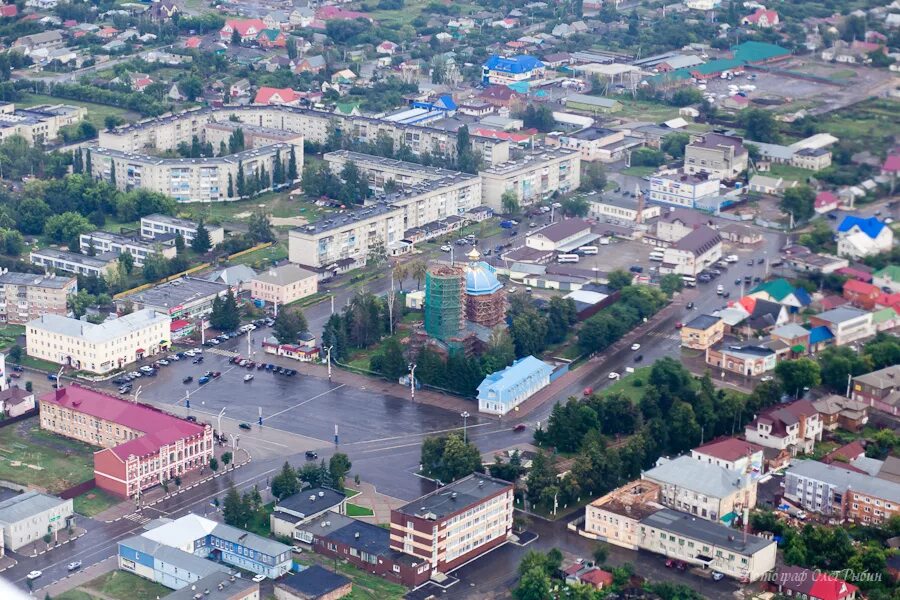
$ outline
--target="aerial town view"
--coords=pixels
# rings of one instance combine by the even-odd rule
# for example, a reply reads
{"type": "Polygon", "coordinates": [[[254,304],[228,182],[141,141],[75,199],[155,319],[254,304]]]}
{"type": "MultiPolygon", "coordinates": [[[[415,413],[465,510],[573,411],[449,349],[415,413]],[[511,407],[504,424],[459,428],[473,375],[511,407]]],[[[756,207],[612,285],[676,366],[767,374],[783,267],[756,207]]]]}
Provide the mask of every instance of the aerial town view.
{"type": "Polygon", "coordinates": [[[0,600],[900,600],[900,0],[0,0],[0,600]]]}

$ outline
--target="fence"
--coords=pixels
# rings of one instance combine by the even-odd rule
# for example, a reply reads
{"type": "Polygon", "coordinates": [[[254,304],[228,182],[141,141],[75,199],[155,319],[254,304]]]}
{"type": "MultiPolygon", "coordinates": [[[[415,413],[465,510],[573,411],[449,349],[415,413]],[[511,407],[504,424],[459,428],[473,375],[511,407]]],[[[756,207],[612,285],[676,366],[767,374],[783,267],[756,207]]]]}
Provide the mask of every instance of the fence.
{"type": "Polygon", "coordinates": [[[71,487],[57,494],[61,499],[70,499],[92,490],[96,487],[96,482],[94,478],[71,487]]]}
{"type": "Polygon", "coordinates": [[[14,417],[8,417],[3,419],[0,423],[0,428],[6,427],[12,425],[16,423],[24,420],[38,415],[38,410],[35,408],[21,415],[14,417]]]}

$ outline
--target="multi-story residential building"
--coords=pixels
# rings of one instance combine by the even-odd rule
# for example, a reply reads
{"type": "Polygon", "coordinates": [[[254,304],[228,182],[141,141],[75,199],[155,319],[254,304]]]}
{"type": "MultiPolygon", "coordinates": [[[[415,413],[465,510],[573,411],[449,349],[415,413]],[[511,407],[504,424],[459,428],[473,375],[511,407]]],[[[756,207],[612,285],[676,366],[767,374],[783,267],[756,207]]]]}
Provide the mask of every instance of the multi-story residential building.
{"type": "Polygon", "coordinates": [[[846,468],[838,463],[827,464],[817,461],[806,460],[794,462],[785,473],[784,497],[809,511],[850,520],[867,525],[879,525],[900,514],[900,483],[846,468]]]}
{"type": "Polygon", "coordinates": [[[687,175],[705,174],[711,179],[720,179],[729,180],[734,179],[747,168],[748,160],[748,153],[740,138],[714,133],[707,133],[687,145],[685,149],[684,170],[687,175]]]}
{"type": "Polygon", "coordinates": [[[653,201],[688,208],[696,208],[697,199],[718,194],[720,189],[721,180],[703,175],[694,175],[675,173],[655,175],[651,178],[649,198],[653,201]]]}
{"type": "Polygon", "coordinates": [[[507,85],[518,82],[523,82],[542,77],[545,71],[545,66],[541,61],[534,57],[526,55],[507,57],[493,55],[482,65],[482,81],[485,85],[494,84],[507,85]]]}
{"type": "Polygon", "coordinates": [[[168,316],[173,319],[193,320],[209,315],[212,311],[212,303],[216,297],[224,297],[230,288],[229,284],[186,276],[181,278],[115,299],[118,311],[122,312],[129,306],[135,309],[149,309],[168,316]]]}
{"type": "Polygon", "coordinates": [[[580,156],[577,152],[563,148],[544,148],[528,151],[523,157],[500,164],[496,164],[480,172],[482,183],[482,198],[484,203],[496,212],[505,212],[501,199],[503,194],[508,191],[514,192],[521,208],[543,200],[556,192],[564,193],[577,189],[580,185],[580,156]]]}
{"type": "Polygon", "coordinates": [[[279,143],[247,150],[230,155],[206,158],[162,158],[145,154],[128,153],[114,149],[102,147],[92,147],[86,150],[91,152],[92,177],[112,183],[120,189],[143,188],[170,196],[180,202],[210,202],[236,200],[241,197],[241,190],[237,188],[240,180],[264,169],[270,178],[274,170],[274,162],[279,159],[287,169],[290,152],[293,147],[298,170],[302,169],[303,157],[302,148],[279,143]]]}
{"type": "Polygon", "coordinates": [[[64,499],[34,491],[27,491],[0,502],[0,529],[2,529],[2,547],[0,547],[0,557],[5,549],[16,551],[28,544],[39,540],[49,534],[55,536],[58,531],[72,526],[74,522],[73,499],[64,499]]]}
{"type": "Polygon", "coordinates": [[[60,271],[101,278],[109,274],[117,263],[117,255],[112,253],[102,254],[92,256],[50,248],[44,248],[39,250],[35,250],[30,253],[30,263],[41,266],[48,270],[60,271]]]}
{"type": "Polygon", "coordinates": [[[618,154],[617,150],[625,145],[625,131],[596,127],[589,127],[567,135],[558,136],[558,144],[564,148],[578,152],[582,161],[593,162],[610,162],[617,159],[618,154]]]}
{"type": "Polygon", "coordinates": [[[77,278],[72,277],[13,272],[7,272],[0,275],[0,322],[15,324],[23,324],[44,314],[67,315],[69,311],[67,302],[70,297],[77,293],[77,278]]]}
{"type": "Polygon", "coordinates": [[[773,540],[751,535],[744,535],[730,527],[714,522],[698,519],[689,514],[668,509],[662,509],[642,519],[639,526],[639,544],[640,548],[686,562],[687,564],[721,572],[727,576],[747,582],[757,581],[775,567],[777,543],[773,540]]]}
{"type": "Polygon", "coordinates": [[[790,451],[792,455],[812,452],[816,442],[822,439],[823,423],[818,412],[809,400],[799,400],[792,403],[771,408],[760,414],[745,427],[745,438],[749,441],[768,448],[790,451]]]}
{"type": "Polygon", "coordinates": [[[706,226],[701,226],[665,249],[662,263],[658,269],[661,274],[674,273],[684,275],[695,276],[710,266],[722,257],[722,238],[716,230],[706,226]]]}
{"type": "Polygon", "coordinates": [[[34,106],[27,109],[16,109],[13,103],[0,103],[0,141],[15,135],[23,137],[29,144],[33,145],[40,141],[47,142],[57,139],[59,135],[59,130],[63,127],[77,123],[85,118],[87,110],[82,107],[67,105],[44,105],[34,106]]]}
{"type": "Polygon", "coordinates": [[[421,575],[421,582],[427,581],[434,573],[445,573],[507,542],[512,529],[513,511],[513,487],[511,483],[481,474],[473,474],[437,490],[391,512],[390,537],[390,548],[423,562],[427,568],[421,575]]]}
{"type": "MultiPolygon", "coordinates": [[[[294,264],[287,264],[258,273],[250,282],[250,290],[252,298],[280,306],[287,304],[316,293],[318,289],[318,274],[294,264]]],[[[282,340],[289,343],[293,340],[282,340]]]]}
{"type": "Polygon", "coordinates": [[[446,169],[372,155],[344,150],[340,150],[324,154],[324,159],[333,173],[339,175],[348,162],[355,164],[359,171],[367,176],[370,188],[377,192],[383,192],[387,183],[391,181],[402,187],[413,186],[430,181],[438,180],[457,175],[458,172],[446,169]]]}
{"type": "Polygon", "coordinates": [[[165,246],[101,230],[80,235],[80,243],[82,252],[89,255],[112,253],[118,255],[126,253],[131,254],[134,259],[134,265],[142,268],[147,257],[154,254],[159,254],[168,259],[174,258],[177,253],[176,249],[173,245],[165,246]]]}
{"type": "Polygon", "coordinates": [[[863,403],[871,407],[892,415],[900,414],[900,365],[894,365],[875,371],[854,377],[852,383],[852,399],[863,403]]]}
{"type": "Polygon", "coordinates": [[[206,558],[274,579],[287,574],[292,568],[292,551],[291,547],[271,539],[266,538],[229,525],[210,520],[195,514],[191,513],[166,523],[142,533],[140,537],[202,558],[206,558]]]}
{"type": "Polygon", "coordinates": [[[681,345],[685,347],[700,350],[706,350],[723,339],[725,326],[723,321],[720,317],[712,315],[705,314],[697,317],[685,324],[680,331],[681,345]]]}
{"type": "Polygon", "coordinates": [[[229,121],[211,122],[204,126],[202,138],[204,142],[210,144],[217,154],[222,154],[221,149],[227,149],[232,136],[239,131],[243,137],[245,149],[261,148],[269,145],[286,144],[295,148],[295,153],[303,144],[303,136],[298,133],[275,128],[263,127],[247,123],[229,121]]]}
{"type": "Polygon", "coordinates": [[[42,429],[103,448],[94,454],[94,475],[98,487],[119,497],[134,497],[144,490],[206,466],[214,455],[212,427],[178,418],[148,405],[135,403],[72,384],[50,392],[39,399],[42,429]]]}
{"type": "MultiPolygon", "coordinates": [[[[122,126],[110,131],[100,131],[99,146],[131,153],[145,152],[148,148],[158,152],[176,149],[179,143],[191,143],[194,135],[202,139],[204,126],[212,122],[230,121],[232,117],[239,122],[272,129],[277,129],[300,134],[306,140],[318,143],[326,143],[330,132],[334,127],[341,131],[344,139],[372,144],[382,136],[392,140],[394,148],[407,147],[415,154],[428,153],[455,156],[457,134],[453,131],[360,116],[350,116],[324,111],[287,106],[247,105],[243,106],[231,105],[223,108],[203,108],[122,126]]],[[[472,151],[483,159],[484,164],[493,165],[509,160],[510,145],[508,141],[475,135],[470,135],[472,151]]]]}
{"type": "Polygon", "coordinates": [[[78,370],[101,374],[122,368],[169,347],[171,318],[152,309],[143,309],[100,324],[96,324],[55,314],[44,314],[26,324],[26,336],[27,354],[33,357],[68,366],[78,370]]]}
{"type": "Polygon", "coordinates": [[[440,179],[420,183],[385,196],[383,201],[402,210],[404,231],[412,228],[423,227],[450,217],[459,217],[482,204],[482,187],[478,176],[464,173],[454,173],[453,175],[440,179]]]}
{"type": "Polygon", "coordinates": [[[861,310],[846,306],[841,306],[809,317],[810,327],[826,326],[834,336],[834,344],[839,346],[849,344],[858,340],[873,336],[875,332],[871,313],[861,310]]]}
{"type": "Polygon", "coordinates": [[[661,459],[661,464],[643,473],[641,478],[659,485],[661,489],[659,502],[664,505],[710,521],[718,521],[722,519],[729,521],[742,511],[755,505],[757,490],[756,480],[746,474],[739,474],[714,464],[701,462],[689,456],[682,456],[671,460],[661,459]]]}
{"type": "Polygon", "coordinates": [[[642,519],[663,508],[658,502],[661,487],[655,483],[644,480],[637,480],[619,488],[592,502],[586,506],[583,535],[631,550],[639,550],[639,524],[642,519]]]}
{"type": "MultiPolygon", "coordinates": [[[[175,237],[180,234],[187,245],[191,244],[197,232],[198,223],[186,219],[182,219],[160,214],[154,214],[141,218],[141,230],[140,234],[144,239],[159,240],[167,243],[175,237]]],[[[224,227],[204,224],[209,236],[211,245],[216,246],[224,241],[224,227]]]]}
{"type": "Polygon", "coordinates": [[[513,409],[550,383],[550,377],[553,371],[552,367],[546,363],[532,356],[528,356],[517,360],[503,370],[488,374],[478,387],[479,412],[502,415],[513,409]]]}
{"type": "Polygon", "coordinates": [[[751,442],[731,437],[711,442],[691,450],[691,457],[702,462],[715,465],[740,474],[748,474],[755,478],[763,474],[764,462],[764,448],[751,442]]]}

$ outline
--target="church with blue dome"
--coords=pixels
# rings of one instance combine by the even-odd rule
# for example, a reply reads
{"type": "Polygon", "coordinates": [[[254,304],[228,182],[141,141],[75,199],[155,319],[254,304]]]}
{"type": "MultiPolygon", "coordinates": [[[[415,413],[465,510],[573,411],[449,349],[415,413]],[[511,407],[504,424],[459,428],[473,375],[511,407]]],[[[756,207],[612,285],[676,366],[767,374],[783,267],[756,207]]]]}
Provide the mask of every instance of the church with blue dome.
{"type": "Polygon", "coordinates": [[[467,256],[469,262],[465,271],[466,320],[487,327],[494,327],[505,319],[506,307],[506,294],[501,283],[497,279],[494,267],[480,260],[481,256],[477,249],[473,248],[467,256]]]}

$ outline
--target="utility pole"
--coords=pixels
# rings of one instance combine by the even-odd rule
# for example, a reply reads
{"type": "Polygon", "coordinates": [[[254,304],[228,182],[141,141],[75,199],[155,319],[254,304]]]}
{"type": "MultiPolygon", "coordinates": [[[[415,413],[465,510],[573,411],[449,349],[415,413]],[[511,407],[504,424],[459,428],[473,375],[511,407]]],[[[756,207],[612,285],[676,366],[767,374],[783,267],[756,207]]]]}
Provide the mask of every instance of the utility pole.
{"type": "Polygon", "coordinates": [[[332,381],[331,355],[331,350],[332,352],[333,345],[326,348],[327,356],[327,368],[329,383],[333,382],[332,381]]]}
{"type": "Polygon", "coordinates": [[[217,418],[217,430],[220,437],[222,435],[221,422],[222,417],[226,411],[226,407],[223,407],[219,414],[217,418]]]}
{"type": "Polygon", "coordinates": [[[134,403],[137,404],[139,396],[142,391],[142,386],[139,385],[134,395],[134,403]]]}
{"type": "Polygon", "coordinates": [[[470,415],[471,414],[467,411],[463,411],[460,416],[463,418],[464,422],[464,443],[467,443],[467,420],[470,415]]]}
{"type": "Polygon", "coordinates": [[[417,365],[413,363],[409,363],[410,381],[410,385],[411,401],[414,402],[415,400],[415,382],[414,373],[417,365]]]}

